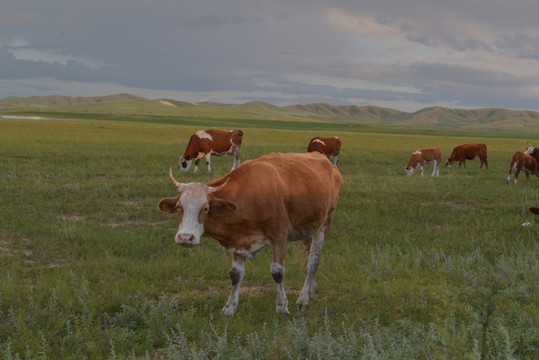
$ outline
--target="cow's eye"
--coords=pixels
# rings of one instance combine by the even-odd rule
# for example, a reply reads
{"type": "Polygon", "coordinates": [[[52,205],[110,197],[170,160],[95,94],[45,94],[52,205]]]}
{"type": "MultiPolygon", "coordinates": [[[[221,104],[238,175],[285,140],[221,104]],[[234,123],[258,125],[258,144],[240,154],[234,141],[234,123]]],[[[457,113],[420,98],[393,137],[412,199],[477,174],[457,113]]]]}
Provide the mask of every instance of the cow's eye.
{"type": "Polygon", "coordinates": [[[177,202],[176,207],[178,211],[183,211],[183,209],[180,203],[178,203],[177,202]]]}
{"type": "Polygon", "coordinates": [[[209,208],[210,207],[206,206],[201,209],[201,213],[205,214],[208,213],[209,209],[209,208]]]}

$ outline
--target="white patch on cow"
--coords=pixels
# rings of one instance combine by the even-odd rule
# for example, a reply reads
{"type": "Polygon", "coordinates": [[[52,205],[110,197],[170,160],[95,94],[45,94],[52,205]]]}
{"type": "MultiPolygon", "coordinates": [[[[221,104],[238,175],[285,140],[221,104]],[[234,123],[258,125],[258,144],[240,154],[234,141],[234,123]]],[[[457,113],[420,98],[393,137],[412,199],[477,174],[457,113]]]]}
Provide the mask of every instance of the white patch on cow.
{"type": "Polygon", "coordinates": [[[320,143],[325,146],[326,145],[325,142],[319,139],[315,139],[311,142],[316,143],[316,142],[320,143]]]}
{"type": "Polygon", "coordinates": [[[210,134],[203,130],[199,130],[201,131],[198,131],[194,134],[196,135],[201,139],[209,139],[211,141],[213,140],[212,136],[210,134]]]}
{"type": "Polygon", "coordinates": [[[419,150],[418,150],[413,153],[414,154],[421,154],[423,153],[419,150]]]}
{"type": "Polygon", "coordinates": [[[524,152],[525,153],[529,155],[531,155],[536,148],[536,147],[530,144],[529,144],[527,148],[524,152]]]}
{"type": "Polygon", "coordinates": [[[198,152],[196,159],[198,159],[196,160],[204,158],[207,154],[206,154],[203,152],[198,152]]]}
{"type": "Polygon", "coordinates": [[[199,245],[201,236],[204,232],[204,224],[199,223],[198,218],[201,210],[208,202],[206,188],[202,189],[200,185],[206,186],[202,184],[193,183],[188,185],[189,189],[184,190],[180,198],[180,202],[183,209],[183,217],[178,229],[176,237],[176,243],[181,244],[182,242],[181,237],[187,235],[193,235],[193,241],[188,245],[199,245]]]}
{"type": "Polygon", "coordinates": [[[228,248],[229,252],[238,254],[242,256],[251,260],[255,259],[258,255],[261,250],[266,246],[271,244],[271,242],[265,238],[261,237],[258,237],[254,240],[257,240],[251,246],[248,250],[244,249],[228,248]]]}

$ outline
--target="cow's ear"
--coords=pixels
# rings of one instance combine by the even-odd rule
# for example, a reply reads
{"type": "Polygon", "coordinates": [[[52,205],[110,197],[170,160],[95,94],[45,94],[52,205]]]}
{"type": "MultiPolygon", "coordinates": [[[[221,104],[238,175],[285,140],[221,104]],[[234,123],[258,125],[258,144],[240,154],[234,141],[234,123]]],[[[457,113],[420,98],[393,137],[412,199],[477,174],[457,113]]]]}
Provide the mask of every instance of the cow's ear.
{"type": "Polygon", "coordinates": [[[237,206],[234,202],[226,200],[216,198],[212,198],[209,203],[210,207],[209,214],[213,216],[221,216],[229,214],[237,210],[237,206]]]}
{"type": "Polygon", "coordinates": [[[167,213],[172,214],[176,213],[178,211],[177,206],[177,205],[180,195],[176,196],[178,197],[170,198],[164,198],[160,200],[159,205],[160,210],[167,213]]]}

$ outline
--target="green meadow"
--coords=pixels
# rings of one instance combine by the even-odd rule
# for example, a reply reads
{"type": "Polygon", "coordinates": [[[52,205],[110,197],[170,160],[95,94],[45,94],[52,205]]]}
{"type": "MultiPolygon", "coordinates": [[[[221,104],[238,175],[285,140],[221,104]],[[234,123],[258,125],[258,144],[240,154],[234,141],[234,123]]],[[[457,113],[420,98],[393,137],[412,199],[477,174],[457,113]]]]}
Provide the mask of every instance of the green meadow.
{"type": "Polygon", "coordinates": [[[505,183],[512,154],[538,139],[487,133],[470,135],[429,131],[415,134],[413,130],[320,123],[223,119],[220,123],[147,117],[129,121],[101,115],[99,120],[70,121],[0,120],[0,354],[3,359],[538,359],[539,353],[539,220],[527,211],[527,206],[539,204],[539,179],[520,176],[518,185],[505,183]],[[231,256],[212,239],[204,237],[200,247],[191,249],[176,246],[173,240],[179,219],[161,212],[156,206],[161,198],[177,195],[167,176],[170,165],[181,182],[206,182],[225,175],[233,164],[230,157],[212,158],[212,174],[208,174],[203,160],[199,172],[180,173],[177,162],[194,130],[218,126],[243,128],[242,160],[254,159],[269,152],[304,152],[311,137],[318,135],[340,135],[343,145],[340,162],[344,185],[330,232],[323,247],[319,272],[319,293],[304,313],[294,307],[305,277],[302,243],[290,243],[287,255],[285,284],[291,315],[275,314],[275,285],[270,273],[271,249],[264,249],[256,260],[247,262],[238,311],[233,318],[221,314],[230,289],[231,256]],[[444,162],[455,145],[480,142],[488,145],[489,170],[479,168],[479,160],[467,161],[467,168],[441,168],[439,178],[431,178],[432,166],[426,165],[423,178],[418,172],[408,179],[403,171],[412,152],[423,147],[442,147],[444,162]]]}

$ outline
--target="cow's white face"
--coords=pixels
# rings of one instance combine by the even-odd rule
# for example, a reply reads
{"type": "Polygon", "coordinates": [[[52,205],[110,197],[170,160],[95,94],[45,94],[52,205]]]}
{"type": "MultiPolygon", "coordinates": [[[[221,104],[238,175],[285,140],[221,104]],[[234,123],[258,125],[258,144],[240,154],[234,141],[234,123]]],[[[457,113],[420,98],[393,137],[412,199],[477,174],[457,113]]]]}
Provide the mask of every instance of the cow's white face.
{"type": "Polygon", "coordinates": [[[217,198],[212,193],[221,189],[227,184],[228,180],[218,187],[210,187],[201,183],[180,184],[173,178],[171,172],[171,179],[181,194],[174,198],[165,198],[160,201],[159,208],[163,211],[171,214],[178,213],[180,222],[175,238],[175,243],[184,246],[192,246],[199,245],[201,237],[205,232],[205,228],[204,224],[208,215],[221,216],[231,213],[236,210],[237,206],[234,202],[217,198]]]}
{"type": "Polygon", "coordinates": [[[192,160],[186,160],[184,156],[181,156],[179,160],[180,167],[181,171],[185,171],[189,170],[190,166],[191,166],[192,160]]]}
{"type": "Polygon", "coordinates": [[[186,188],[178,200],[177,205],[180,221],[178,231],[175,237],[175,243],[184,246],[192,246],[200,244],[200,239],[204,232],[204,222],[209,211],[209,204],[207,186],[203,184],[196,183],[186,184],[186,188]]]}
{"type": "Polygon", "coordinates": [[[406,176],[408,177],[412,176],[415,171],[415,170],[412,166],[412,168],[405,167],[406,176]]]}
{"type": "Polygon", "coordinates": [[[447,159],[445,165],[446,169],[447,167],[451,168],[453,164],[454,161],[449,161],[451,160],[447,159]]]}
{"type": "Polygon", "coordinates": [[[536,148],[535,146],[528,143],[528,146],[524,152],[525,153],[529,155],[531,155],[536,148]]]}

